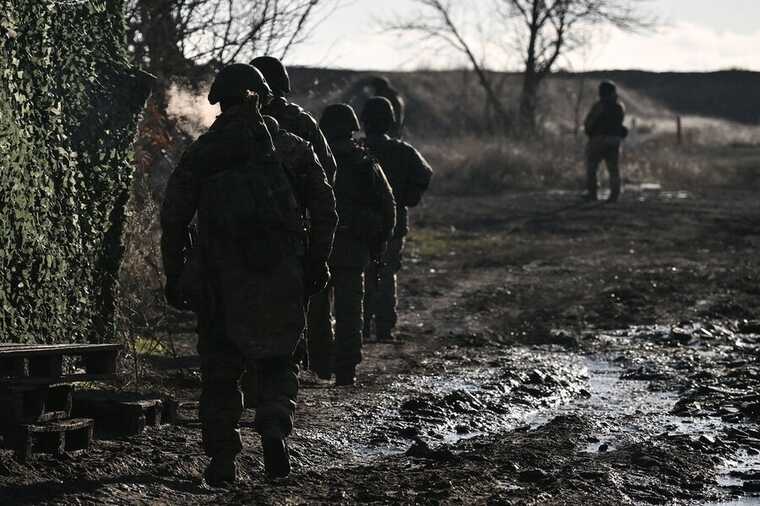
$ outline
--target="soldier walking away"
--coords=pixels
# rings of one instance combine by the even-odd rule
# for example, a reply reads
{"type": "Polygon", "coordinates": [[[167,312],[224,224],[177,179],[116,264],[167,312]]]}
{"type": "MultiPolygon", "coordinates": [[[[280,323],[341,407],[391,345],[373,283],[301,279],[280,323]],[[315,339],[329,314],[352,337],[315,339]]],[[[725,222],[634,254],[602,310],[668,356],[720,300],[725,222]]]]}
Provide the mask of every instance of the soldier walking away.
{"type": "Polygon", "coordinates": [[[588,137],[586,152],[587,186],[586,200],[597,201],[597,174],[600,163],[604,160],[609,173],[610,189],[609,202],[615,202],[619,198],[621,187],[621,181],[619,164],[622,140],[627,136],[628,131],[623,124],[625,117],[625,107],[618,99],[616,85],[609,81],[603,81],[599,86],[599,99],[592,107],[585,120],[585,132],[588,137]]]}
{"type": "Polygon", "coordinates": [[[408,143],[390,137],[388,133],[394,124],[395,119],[391,103],[385,97],[373,97],[366,102],[361,117],[366,135],[365,144],[369,151],[379,162],[392,188],[396,204],[396,225],[391,239],[381,261],[371,263],[365,273],[366,284],[365,299],[364,338],[370,339],[371,324],[374,318],[376,338],[381,341],[394,341],[393,330],[397,321],[396,300],[397,273],[400,269],[405,239],[409,229],[407,208],[417,206],[430,183],[433,172],[429,164],[419,152],[408,143]]]}
{"type": "Polygon", "coordinates": [[[311,143],[327,176],[330,183],[334,182],[335,168],[335,161],[331,149],[313,116],[295,103],[288,101],[287,97],[291,92],[291,82],[286,68],[277,58],[270,56],[261,56],[252,60],[251,64],[260,71],[273,91],[275,98],[262,108],[263,114],[274,117],[278,122],[281,128],[311,143]]]}
{"type": "MultiPolygon", "coordinates": [[[[304,297],[323,288],[330,277],[327,263],[334,233],[326,227],[311,228],[309,258],[303,259],[306,239],[294,191],[283,167],[275,157],[273,142],[258,108],[272,97],[270,90],[260,73],[250,65],[232,64],[219,72],[208,95],[211,104],[220,103],[222,112],[210,129],[189,147],[168,182],[161,214],[162,236],[161,245],[166,277],[166,298],[172,306],[183,309],[194,308],[198,314],[198,350],[201,360],[202,388],[199,413],[204,451],[211,459],[203,475],[209,486],[221,486],[236,481],[236,457],[242,447],[238,423],[244,405],[238,382],[246,367],[257,372],[258,404],[254,427],[261,436],[266,473],[273,478],[289,475],[290,465],[286,437],[291,433],[298,389],[298,368],[291,358],[305,327],[304,297]],[[199,246],[188,254],[184,247],[188,226],[197,214],[199,246]],[[187,278],[199,272],[196,279],[187,278]]],[[[308,207],[313,216],[331,216],[335,221],[334,196],[324,176],[310,178],[308,207]]]]}
{"type": "Polygon", "coordinates": [[[391,188],[381,168],[364,147],[353,139],[353,134],[361,129],[353,108],[346,104],[335,104],[326,108],[320,120],[320,126],[332,147],[337,163],[335,190],[339,221],[330,262],[332,277],[328,289],[312,297],[309,315],[309,354],[311,367],[322,379],[329,379],[334,369],[336,386],[354,385],[356,368],[362,359],[362,334],[363,324],[364,272],[372,258],[380,258],[395,228],[396,206],[391,188]],[[334,306],[335,327],[333,332],[331,318],[331,301],[334,306]]]}
{"type": "MultiPolygon", "coordinates": [[[[275,97],[262,110],[263,114],[270,116],[276,119],[281,129],[298,136],[310,143],[320,162],[330,184],[334,184],[336,165],[331,149],[313,116],[298,105],[286,99],[292,90],[290,78],[286,68],[277,57],[267,56],[262,56],[253,59],[250,63],[260,71],[273,91],[275,97]]],[[[301,342],[297,354],[297,360],[309,368],[309,361],[306,349],[306,342],[301,342]]],[[[252,381],[247,377],[243,383],[248,384],[252,381]]],[[[308,341],[308,331],[305,339],[308,341]]]]}
{"type": "MultiPolygon", "coordinates": [[[[272,137],[275,148],[275,155],[286,170],[294,189],[296,198],[300,204],[304,229],[312,235],[319,237],[325,236],[334,232],[336,225],[336,219],[333,206],[328,214],[323,212],[328,209],[309,206],[310,192],[313,186],[312,179],[325,179],[326,175],[310,143],[300,137],[281,128],[278,121],[271,116],[266,115],[263,119],[272,137]]],[[[246,408],[255,408],[257,404],[256,394],[258,377],[252,369],[245,372],[241,380],[241,386],[244,396],[244,404],[246,408]]],[[[294,358],[297,363],[303,362],[307,352],[305,341],[301,340],[294,358]]],[[[323,299],[315,295],[303,301],[309,316],[313,313],[311,309],[323,299]]],[[[307,329],[311,327],[311,317],[307,316],[307,329]]],[[[304,364],[314,370],[312,363],[304,364]]]]}
{"type": "Polygon", "coordinates": [[[393,125],[388,133],[392,137],[402,139],[405,120],[405,103],[399,92],[392,86],[387,78],[379,76],[371,79],[370,84],[374,91],[374,96],[384,97],[389,100],[392,105],[395,119],[393,125]]]}

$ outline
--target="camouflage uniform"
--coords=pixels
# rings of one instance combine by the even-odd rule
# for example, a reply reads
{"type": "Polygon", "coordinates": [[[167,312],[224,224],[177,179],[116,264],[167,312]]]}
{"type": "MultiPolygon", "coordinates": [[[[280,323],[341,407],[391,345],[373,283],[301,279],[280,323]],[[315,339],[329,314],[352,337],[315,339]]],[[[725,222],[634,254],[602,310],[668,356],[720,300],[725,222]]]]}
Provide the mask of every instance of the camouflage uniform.
{"type": "Polygon", "coordinates": [[[391,239],[383,256],[381,265],[371,264],[365,272],[365,279],[368,279],[365,294],[364,336],[369,337],[371,321],[374,315],[376,335],[380,340],[389,339],[397,321],[396,305],[397,301],[397,273],[401,270],[405,236],[409,233],[408,212],[407,208],[417,206],[424,191],[428,188],[432,175],[431,167],[421,154],[408,143],[385,135],[368,133],[365,143],[370,152],[379,162],[389,181],[396,200],[396,225],[391,239]]]}
{"type": "MultiPolygon", "coordinates": [[[[324,173],[311,145],[300,137],[281,128],[278,121],[270,116],[264,116],[267,126],[272,135],[277,157],[286,169],[293,182],[296,195],[304,209],[311,211],[307,204],[309,200],[309,194],[312,190],[308,176],[315,173],[324,173]]],[[[241,386],[244,393],[245,407],[250,408],[256,407],[258,403],[257,397],[259,376],[252,371],[245,373],[241,381],[241,386]]],[[[322,236],[335,230],[335,220],[325,220],[326,217],[314,216],[312,211],[309,216],[311,236],[322,236]]],[[[310,252],[324,259],[325,252],[319,244],[310,244],[310,252]]],[[[320,295],[324,290],[319,294],[311,296],[309,306],[309,316],[315,299],[320,300],[320,295]]],[[[302,341],[299,345],[299,353],[304,344],[302,341]]],[[[300,361],[303,357],[297,356],[295,361],[300,361]]]]}
{"type": "Polygon", "coordinates": [[[610,184],[610,202],[618,199],[621,188],[619,161],[621,144],[627,132],[623,124],[625,117],[625,106],[618,101],[614,86],[610,83],[605,82],[600,86],[601,98],[592,107],[585,120],[584,126],[585,132],[589,139],[586,147],[587,197],[591,200],[596,200],[598,188],[597,174],[600,163],[604,161],[608,169],[610,184]]]}
{"type": "Polygon", "coordinates": [[[315,119],[298,105],[287,101],[284,97],[277,97],[264,107],[262,113],[273,117],[279,122],[280,128],[298,136],[310,143],[320,162],[329,182],[334,182],[336,163],[330,147],[318,126],[315,119]]]}
{"type": "Polygon", "coordinates": [[[333,276],[327,290],[311,298],[309,316],[309,354],[311,367],[323,378],[329,378],[333,369],[336,374],[336,384],[352,384],[355,368],[362,360],[362,345],[364,282],[364,270],[368,266],[371,256],[377,255],[383,244],[388,241],[394,229],[396,208],[391,189],[382,170],[361,145],[349,138],[336,139],[331,137],[330,141],[336,158],[338,168],[335,187],[339,224],[330,261],[330,268],[333,276]],[[334,335],[330,316],[331,298],[334,305],[335,326],[334,335]]]}
{"type": "MultiPolygon", "coordinates": [[[[161,215],[163,232],[162,247],[168,283],[177,277],[182,269],[181,250],[188,225],[198,213],[202,275],[201,300],[197,302],[199,329],[198,351],[201,358],[202,388],[200,411],[205,453],[211,457],[234,456],[242,449],[238,424],[243,405],[238,382],[244,370],[251,367],[257,374],[258,401],[255,428],[264,438],[284,438],[291,432],[298,388],[297,369],[292,360],[293,352],[304,330],[305,320],[303,308],[304,292],[303,239],[296,230],[272,231],[272,245],[280,245],[281,258],[266,255],[267,247],[257,249],[245,248],[248,239],[212,236],[208,224],[216,220],[215,209],[206,208],[210,191],[221,193],[241,191],[237,188],[213,188],[213,175],[245,163],[253,155],[255,162],[282,169],[273,156],[272,141],[264,125],[253,121],[249,113],[232,110],[218,117],[213,126],[188,149],[169,180],[161,215]],[[267,267],[257,266],[258,259],[267,267]]],[[[306,204],[312,216],[311,255],[327,258],[331,247],[336,219],[333,194],[322,170],[316,160],[313,169],[303,174],[303,182],[308,190],[306,204]]],[[[251,244],[262,245],[261,239],[251,238],[251,244]]]]}

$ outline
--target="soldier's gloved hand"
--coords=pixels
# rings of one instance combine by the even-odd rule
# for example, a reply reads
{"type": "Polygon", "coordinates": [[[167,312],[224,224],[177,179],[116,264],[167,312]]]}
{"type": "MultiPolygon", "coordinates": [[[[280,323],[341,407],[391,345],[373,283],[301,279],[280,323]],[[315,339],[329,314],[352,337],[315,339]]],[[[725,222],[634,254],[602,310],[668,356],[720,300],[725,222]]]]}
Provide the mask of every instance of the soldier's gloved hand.
{"type": "Polygon", "coordinates": [[[192,309],[190,303],[184,296],[181,289],[180,284],[178,279],[168,278],[165,285],[165,297],[168,304],[172,307],[179,310],[188,310],[192,309]]]}
{"type": "Polygon", "coordinates": [[[306,262],[304,276],[304,284],[306,295],[309,297],[320,292],[325,289],[330,280],[331,275],[327,263],[321,260],[311,260],[306,262]]]}

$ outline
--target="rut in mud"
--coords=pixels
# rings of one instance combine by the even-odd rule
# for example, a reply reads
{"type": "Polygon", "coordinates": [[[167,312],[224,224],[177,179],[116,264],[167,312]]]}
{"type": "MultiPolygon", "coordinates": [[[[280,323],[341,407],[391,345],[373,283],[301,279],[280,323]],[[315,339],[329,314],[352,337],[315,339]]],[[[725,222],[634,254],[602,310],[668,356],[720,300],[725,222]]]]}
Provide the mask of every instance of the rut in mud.
{"type": "Polygon", "coordinates": [[[305,375],[295,434],[291,442],[295,473],[283,482],[269,483],[262,476],[261,456],[249,413],[241,423],[246,447],[239,460],[241,482],[231,490],[208,490],[199,485],[204,464],[196,407],[199,383],[190,333],[178,336],[187,357],[177,362],[156,356],[154,373],[145,388],[169,390],[186,402],[182,422],[124,440],[101,439],[87,455],[60,460],[41,458],[27,465],[15,464],[5,452],[0,459],[0,493],[22,504],[171,502],[184,503],[307,503],[320,502],[546,504],[740,504],[760,490],[760,360],[760,318],[758,272],[752,253],[760,240],[757,199],[740,191],[710,197],[684,193],[630,193],[616,205],[583,205],[564,193],[515,194],[489,198],[433,197],[418,212],[402,282],[401,345],[369,344],[356,388],[336,388],[305,375]]]}

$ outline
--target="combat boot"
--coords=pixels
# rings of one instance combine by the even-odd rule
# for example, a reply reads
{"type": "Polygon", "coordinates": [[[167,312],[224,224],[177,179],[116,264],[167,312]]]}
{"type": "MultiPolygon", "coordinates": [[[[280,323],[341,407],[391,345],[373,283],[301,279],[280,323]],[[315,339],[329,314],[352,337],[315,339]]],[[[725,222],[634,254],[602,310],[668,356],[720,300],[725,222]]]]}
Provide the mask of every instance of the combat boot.
{"type": "Polygon", "coordinates": [[[355,367],[348,367],[344,368],[338,369],[335,372],[335,386],[353,386],[356,380],[355,375],[355,367]]]}
{"type": "Polygon", "coordinates": [[[290,466],[289,453],[287,443],[284,438],[269,436],[262,436],[262,445],[264,457],[264,464],[267,475],[270,479],[283,478],[288,476],[291,470],[290,466]]]}
{"type": "Polygon", "coordinates": [[[237,475],[237,468],[234,455],[230,456],[221,456],[213,457],[203,473],[203,476],[207,484],[212,487],[224,487],[232,484],[236,481],[237,475]]]}

